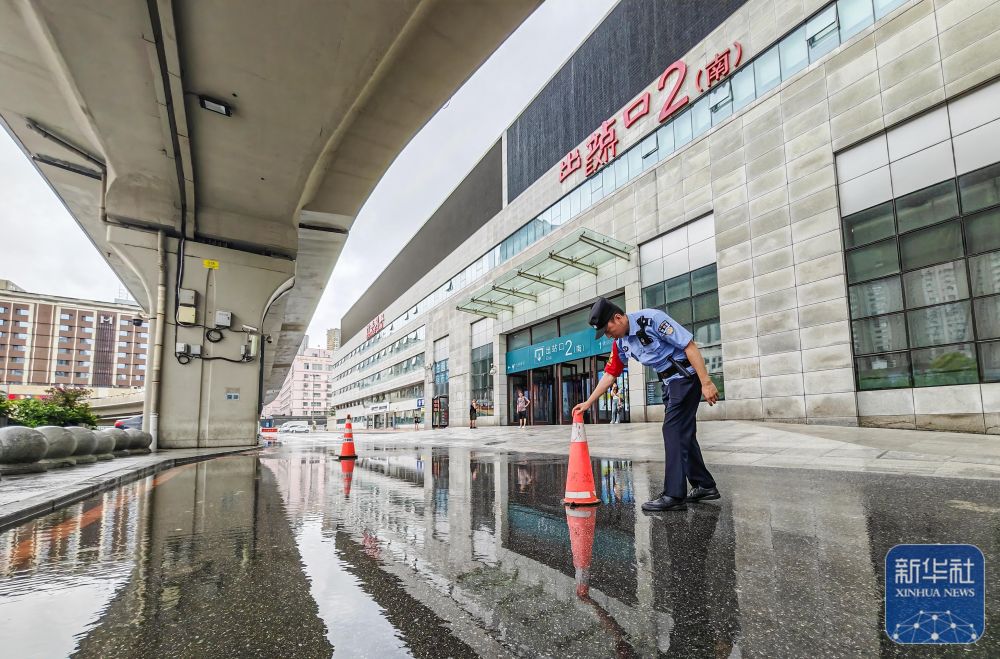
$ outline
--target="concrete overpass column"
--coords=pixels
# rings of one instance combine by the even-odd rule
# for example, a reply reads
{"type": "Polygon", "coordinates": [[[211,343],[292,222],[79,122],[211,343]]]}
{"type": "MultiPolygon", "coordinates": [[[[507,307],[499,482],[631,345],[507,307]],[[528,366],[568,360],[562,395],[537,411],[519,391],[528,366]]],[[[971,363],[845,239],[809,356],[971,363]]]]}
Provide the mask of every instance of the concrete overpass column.
{"type": "MultiPolygon", "coordinates": [[[[252,445],[256,443],[263,363],[261,348],[266,352],[266,337],[261,336],[265,315],[272,304],[292,283],[295,267],[293,261],[189,241],[184,246],[183,271],[178,279],[179,240],[166,240],[167,265],[167,296],[159,408],[159,431],[158,444],[161,449],[252,445]],[[192,324],[175,315],[178,289],[194,291],[196,316],[192,324]],[[208,330],[214,328],[216,311],[229,311],[232,317],[231,329],[221,331],[222,338],[214,342],[209,340],[208,330]],[[190,358],[177,357],[176,343],[184,343],[192,348],[190,358]],[[252,336],[256,345],[256,354],[248,355],[252,336]]],[[[147,294],[146,309],[155,309],[158,268],[157,233],[112,227],[108,231],[108,241],[119,255],[139,276],[147,294]]]]}

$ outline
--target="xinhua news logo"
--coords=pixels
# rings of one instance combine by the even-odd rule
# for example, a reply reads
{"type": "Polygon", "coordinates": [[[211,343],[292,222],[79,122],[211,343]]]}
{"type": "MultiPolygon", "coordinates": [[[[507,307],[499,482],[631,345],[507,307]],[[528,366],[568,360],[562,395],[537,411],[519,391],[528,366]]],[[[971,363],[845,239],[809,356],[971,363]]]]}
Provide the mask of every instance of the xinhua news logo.
{"type": "Polygon", "coordinates": [[[893,641],[902,644],[971,644],[981,638],[985,630],[985,562],[982,550],[972,545],[909,544],[894,546],[885,557],[885,631],[893,641]]]}

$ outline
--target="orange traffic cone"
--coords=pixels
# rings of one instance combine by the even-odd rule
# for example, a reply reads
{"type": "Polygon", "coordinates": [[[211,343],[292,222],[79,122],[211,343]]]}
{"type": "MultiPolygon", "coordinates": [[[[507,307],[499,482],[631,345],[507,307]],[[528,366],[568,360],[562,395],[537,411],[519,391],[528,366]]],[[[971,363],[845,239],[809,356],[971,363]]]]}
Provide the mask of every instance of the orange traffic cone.
{"type": "Polygon", "coordinates": [[[597,514],[596,510],[590,509],[579,510],[572,508],[567,508],[566,513],[576,579],[576,592],[579,597],[585,597],[589,595],[589,575],[592,558],[597,514]]]}
{"type": "Polygon", "coordinates": [[[587,441],[585,433],[582,412],[574,413],[569,458],[569,466],[563,503],[570,506],[585,505],[596,505],[601,502],[596,495],[594,480],[587,441]]]}
{"type": "Polygon", "coordinates": [[[353,472],[355,467],[355,460],[346,459],[340,462],[341,470],[343,476],[344,494],[345,499],[349,497],[351,490],[353,476],[353,472]]]}
{"type": "Polygon", "coordinates": [[[345,432],[340,454],[337,459],[340,460],[353,460],[358,458],[354,445],[352,423],[349,417],[345,426],[345,432]]]}

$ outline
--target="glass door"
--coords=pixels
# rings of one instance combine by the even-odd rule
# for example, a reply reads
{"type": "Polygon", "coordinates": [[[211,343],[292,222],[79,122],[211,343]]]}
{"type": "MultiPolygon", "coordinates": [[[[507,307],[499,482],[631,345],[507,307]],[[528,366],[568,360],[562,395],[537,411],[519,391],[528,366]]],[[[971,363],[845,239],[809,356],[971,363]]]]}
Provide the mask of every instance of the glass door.
{"type": "MultiPolygon", "coordinates": [[[[614,387],[603,395],[598,401],[597,410],[597,423],[610,423],[616,421],[621,424],[629,422],[628,368],[616,380],[617,388],[617,402],[612,392],[614,387]]],[[[595,376],[598,380],[603,376],[604,370],[609,360],[608,356],[602,355],[595,358],[596,365],[595,376]]]]}
{"type": "MultiPolygon", "coordinates": [[[[593,390],[593,384],[590,372],[587,370],[587,359],[582,359],[560,364],[560,419],[562,424],[572,424],[572,410],[575,405],[586,400],[593,390]]],[[[592,416],[590,410],[585,415],[585,422],[591,422],[592,416]]]]}
{"type": "Polygon", "coordinates": [[[531,370],[531,403],[529,408],[530,416],[533,424],[551,424],[556,423],[555,412],[555,380],[553,367],[546,367],[531,370]]]}

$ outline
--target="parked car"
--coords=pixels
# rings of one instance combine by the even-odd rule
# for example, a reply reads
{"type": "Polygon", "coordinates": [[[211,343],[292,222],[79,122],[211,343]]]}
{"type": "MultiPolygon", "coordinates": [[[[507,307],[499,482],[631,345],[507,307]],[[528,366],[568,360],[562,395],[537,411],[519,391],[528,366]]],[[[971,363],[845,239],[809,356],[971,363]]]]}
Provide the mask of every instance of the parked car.
{"type": "Polygon", "coordinates": [[[309,433],[311,429],[307,426],[303,425],[292,425],[282,432],[295,433],[309,433]]]}
{"type": "Polygon", "coordinates": [[[310,431],[309,427],[305,422],[299,421],[290,421],[284,423],[278,427],[278,432],[287,433],[307,433],[310,431]]]}
{"type": "Polygon", "coordinates": [[[124,429],[134,429],[141,430],[143,423],[143,415],[137,415],[116,421],[114,425],[115,428],[124,429]]]}

